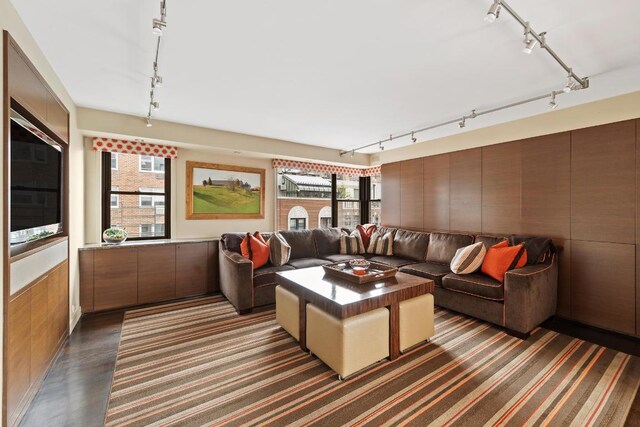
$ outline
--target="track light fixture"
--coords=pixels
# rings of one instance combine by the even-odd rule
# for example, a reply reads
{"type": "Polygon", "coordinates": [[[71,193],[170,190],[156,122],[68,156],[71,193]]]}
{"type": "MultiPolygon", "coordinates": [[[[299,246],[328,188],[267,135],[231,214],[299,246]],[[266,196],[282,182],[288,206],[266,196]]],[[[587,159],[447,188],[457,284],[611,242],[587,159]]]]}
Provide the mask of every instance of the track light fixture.
{"type": "Polygon", "coordinates": [[[151,120],[153,111],[159,110],[160,106],[159,102],[155,101],[155,90],[163,86],[163,79],[158,72],[158,63],[160,46],[164,28],[166,27],[166,0],[161,0],[160,5],[160,11],[161,15],[160,19],[153,19],[153,33],[157,38],[156,45],[155,58],[153,64],[153,74],[151,78],[150,93],[148,112],[146,118],[146,126],[151,127],[152,125],[151,120]]]}
{"type": "Polygon", "coordinates": [[[571,73],[569,73],[567,77],[567,82],[563,90],[564,93],[568,93],[577,88],[577,86],[578,85],[574,84],[573,79],[571,73]]]}
{"type": "Polygon", "coordinates": [[[413,130],[411,133],[411,137],[412,143],[416,144],[415,143],[417,142],[417,138],[415,137],[415,133],[413,130]]]}
{"type": "Polygon", "coordinates": [[[529,22],[526,22],[524,34],[524,38],[523,43],[524,43],[524,47],[522,50],[522,52],[527,54],[531,54],[533,50],[537,43],[536,39],[532,37],[531,32],[530,26],[529,22]]]}
{"type": "Polygon", "coordinates": [[[383,143],[381,140],[379,143],[379,147],[380,151],[384,151],[384,148],[383,143]]]}
{"type": "Polygon", "coordinates": [[[351,153],[351,157],[354,157],[355,153],[355,150],[352,150],[351,153]]]}
{"type": "Polygon", "coordinates": [[[556,93],[554,90],[551,95],[551,100],[548,105],[553,110],[555,110],[558,106],[556,102],[556,93]]]}
{"type": "Polygon", "coordinates": [[[458,124],[461,129],[465,127],[466,125],[466,117],[463,116],[461,121],[458,124]]]}
{"type": "Polygon", "coordinates": [[[484,19],[485,22],[489,23],[493,23],[499,16],[501,8],[501,0],[494,0],[493,4],[490,7],[484,19]]]}

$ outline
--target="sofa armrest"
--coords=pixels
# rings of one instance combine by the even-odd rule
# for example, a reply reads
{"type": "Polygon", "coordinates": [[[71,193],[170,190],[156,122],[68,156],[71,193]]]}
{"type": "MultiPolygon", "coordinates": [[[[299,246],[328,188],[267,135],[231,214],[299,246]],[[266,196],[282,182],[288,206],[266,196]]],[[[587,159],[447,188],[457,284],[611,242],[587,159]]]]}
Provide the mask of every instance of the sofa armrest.
{"type": "Polygon", "coordinates": [[[532,265],[509,271],[505,274],[504,291],[504,327],[523,334],[528,333],[547,319],[556,313],[557,299],[558,266],[557,257],[553,256],[550,263],[532,265]]]}
{"type": "Polygon", "coordinates": [[[253,305],[253,265],[252,261],[235,252],[230,251],[224,247],[223,242],[219,242],[220,289],[223,294],[231,303],[239,313],[250,311],[253,305]]]}

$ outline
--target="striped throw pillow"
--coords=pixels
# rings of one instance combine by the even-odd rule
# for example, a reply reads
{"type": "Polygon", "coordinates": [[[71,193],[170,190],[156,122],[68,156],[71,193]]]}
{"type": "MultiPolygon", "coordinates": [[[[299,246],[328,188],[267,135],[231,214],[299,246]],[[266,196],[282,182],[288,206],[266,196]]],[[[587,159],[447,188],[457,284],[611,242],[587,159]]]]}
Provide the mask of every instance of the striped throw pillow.
{"type": "Polygon", "coordinates": [[[359,231],[355,230],[350,235],[343,231],[342,230],[340,238],[340,254],[345,255],[345,254],[352,255],[365,254],[365,248],[359,231]]]}
{"type": "Polygon", "coordinates": [[[383,235],[377,231],[372,234],[369,245],[367,249],[367,253],[378,255],[393,256],[393,232],[389,232],[383,235]]]}
{"type": "Polygon", "coordinates": [[[286,241],[284,237],[278,232],[274,232],[271,236],[267,242],[268,246],[269,246],[270,256],[269,256],[271,264],[275,266],[281,266],[285,264],[289,261],[291,253],[291,247],[286,241]]]}
{"type": "Polygon", "coordinates": [[[482,241],[474,244],[464,247],[458,249],[451,262],[450,267],[452,272],[458,274],[469,274],[475,272],[481,267],[486,254],[486,249],[482,241]]]}

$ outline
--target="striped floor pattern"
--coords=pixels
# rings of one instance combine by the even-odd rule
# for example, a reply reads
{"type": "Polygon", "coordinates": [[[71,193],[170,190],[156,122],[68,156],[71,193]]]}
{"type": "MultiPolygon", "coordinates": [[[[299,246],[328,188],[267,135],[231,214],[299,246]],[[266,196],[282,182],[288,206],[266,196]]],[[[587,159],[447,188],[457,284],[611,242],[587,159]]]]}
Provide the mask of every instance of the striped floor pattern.
{"type": "Polygon", "coordinates": [[[416,348],[393,362],[384,362],[345,382],[338,381],[337,376],[317,358],[302,352],[295,341],[276,324],[273,309],[239,317],[228,302],[219,297],[126,312],[106,419],[107,426],[174,425],[186,426],[251,425],[294,426],[313,425],[333,426],[350,425],[413,425],[418,426],[541,425],[612,426],[623,425],[640,382],[640,359],[539,327],[527,341],[519,340],[484,322],[444,310],[436,309],[436,337],[427,345],[416,348]]]}

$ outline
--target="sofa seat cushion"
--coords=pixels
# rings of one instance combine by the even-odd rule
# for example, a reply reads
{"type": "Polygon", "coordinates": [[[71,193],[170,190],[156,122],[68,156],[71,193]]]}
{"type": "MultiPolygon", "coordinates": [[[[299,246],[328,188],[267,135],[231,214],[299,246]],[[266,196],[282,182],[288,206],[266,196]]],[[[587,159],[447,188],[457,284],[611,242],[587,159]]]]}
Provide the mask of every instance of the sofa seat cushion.
{"type": "Polygon", "coordinates": [[[362,255],[350,255],[346,254],[344,255],[338,254],[334,254],[336,255],[327,255],[323,257],[325,259],[333,263],[347,262],[354,259],[362,259],[365,257],[362,255]]]}
{"type": "Polygon", "coordinates": [[[331,263],[331,261],[325,259],[313,258],[299,258],[288,261],[290,262],[287,265],[294,267],[295,269],[299,269],[312,267],[325,265],[331,263]]]}
{"type": "Polygon", "coordinates": [[[369,262],[379,263],[387,265],[394,267],[399,268],[406,265],[414,264],[417,262],[414,260],[392,256],[386,256],[376,255],[368,258],[369,262]]]}
{"type": "Polygon", "coordinates": [[[504,301],[504,288],[503,284],[486,275],[478,273],[462,275],[452,273],[445,276],[442,280],[442,287],[445,289],[495,301],[504,301]]]}
{"type": "Polygon", "coordinates": [[[274,266],[269,264],[265,266],[254,270],[253,275],[253,283],[254,287],[267,285],[275,283],[275,273],[281,271],[293,270],[294,268],[290,266],[286,265],[280,266],[274,266]]]}
{"type": "Polygon", "coordinates": [[[446,275],[452,273],[448,265],[426,262],[423,263],[413,264],[400,268],[400,271],[406,273],[430,279],[434,281],[436,286],[442,287],[442,280],[446,275]]]}

